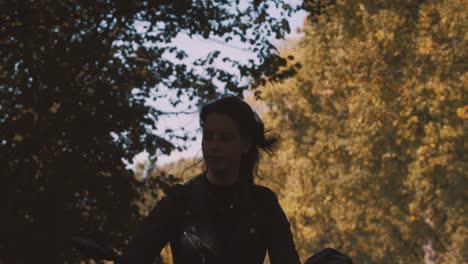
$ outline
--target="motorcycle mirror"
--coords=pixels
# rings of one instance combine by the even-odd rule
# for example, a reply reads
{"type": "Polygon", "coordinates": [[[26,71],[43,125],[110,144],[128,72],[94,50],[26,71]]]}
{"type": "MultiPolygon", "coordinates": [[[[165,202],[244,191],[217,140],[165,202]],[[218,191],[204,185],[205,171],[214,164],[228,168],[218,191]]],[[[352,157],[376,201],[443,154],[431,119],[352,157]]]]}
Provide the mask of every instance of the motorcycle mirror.
{"type": "Polygon", "coordinates": [[[84,256],[89,258],[113,261],[117,260],[118,254],[112,248],[101,245],[95,241],[89,238],[85,237],[77,236],[72,236],[72,245],[84,256]]]}
{"type": "Polygon", "coordinates": [[[327,248],[310,257],[305,263],[306,264],[353,264],[351,258],[335,249],[331,248],[327,248]]]}

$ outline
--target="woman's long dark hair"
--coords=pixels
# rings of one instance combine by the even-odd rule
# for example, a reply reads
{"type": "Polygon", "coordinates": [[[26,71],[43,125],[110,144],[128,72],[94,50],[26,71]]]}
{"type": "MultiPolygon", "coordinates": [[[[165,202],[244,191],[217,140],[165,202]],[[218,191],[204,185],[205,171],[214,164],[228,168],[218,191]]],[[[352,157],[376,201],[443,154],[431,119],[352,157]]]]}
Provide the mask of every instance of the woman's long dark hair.
{"type": "Polygon", "coordinates": [[[267,136],[268,131],[266,131],[263,123],[259,116],[252,109],[246,102],[239,98],[234,96],[227,96],[210,103],[203,106],[200,112],[200,126],[203,127],[209,114],[215,113],[224,114],[230,117],[237,123],[241,137],[247,137],[251,139],[251,146],[247,154],[241,157],[240,172],[240,181],[252,184],[254,181],[254,175],[257,173],[258,165],[262,152],[272,155],[279,141],[279,137],[275,134],[267,136]]]}

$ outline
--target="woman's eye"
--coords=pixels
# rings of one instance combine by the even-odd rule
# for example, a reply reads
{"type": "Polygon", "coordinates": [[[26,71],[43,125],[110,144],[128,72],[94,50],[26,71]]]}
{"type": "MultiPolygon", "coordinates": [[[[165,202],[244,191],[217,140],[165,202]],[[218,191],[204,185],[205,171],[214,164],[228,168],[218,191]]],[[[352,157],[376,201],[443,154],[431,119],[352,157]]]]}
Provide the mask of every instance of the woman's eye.
{"type": "MultiPolygon", "coordinates": [[[[233,140],[234,138],[235,137],[231,134],[225,134],[221,133],[217,135],[218,140],[225,142],[229,142],[233,140]]],[[[209,141],[214,139],[215,137],[213,133],[211,132],[203,132],[203,138],[205,141],[209,141]]]]}
{"type": "Polygon", "coordinates": [[[221,138],[223,141],[230,141],[234,138],[230,135],[222,135],[221,138]]]}

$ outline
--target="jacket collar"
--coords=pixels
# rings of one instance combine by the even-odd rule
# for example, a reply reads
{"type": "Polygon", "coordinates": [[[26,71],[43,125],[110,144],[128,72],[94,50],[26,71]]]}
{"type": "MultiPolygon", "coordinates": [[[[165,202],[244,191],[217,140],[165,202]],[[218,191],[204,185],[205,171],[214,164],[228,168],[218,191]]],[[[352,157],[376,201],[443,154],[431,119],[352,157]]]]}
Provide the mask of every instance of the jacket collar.
{"type": "MultiPolygon", "coordinates": [[[[236,249],[242,241],[243,236],[245,236],[250,223],[250,212],[252,209],[252,201],[250,200],[251,192],[251,184],[244,183],[240,185],[239,196],[239,200],[237,205],[239,208],[239,222],[233,228],[232,236],[227,245],[226,252],[218,252],[224,255],[238,254],[236,249]]],[[[202,216],[205,220],[204,221],[210,230],[213,226],[211,221],[208,203],[210,202],[209,192],[210,190],[205,178],[205,173],[197,176],[189,182],[192,186],[192,193],[190,201],[190,205],[194,215],[202,216]]]]}

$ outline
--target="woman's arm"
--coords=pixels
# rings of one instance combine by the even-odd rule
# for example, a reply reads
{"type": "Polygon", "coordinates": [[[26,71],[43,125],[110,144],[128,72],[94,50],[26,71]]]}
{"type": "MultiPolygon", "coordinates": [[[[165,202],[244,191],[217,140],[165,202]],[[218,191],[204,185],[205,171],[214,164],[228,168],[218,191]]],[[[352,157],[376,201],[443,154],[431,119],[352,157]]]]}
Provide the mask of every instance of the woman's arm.
{"type": "Polygon", "coordinates": [[[272,196],[270,200],[270,205],[269,207],[270,211],[269,218],[270,216],[269,237],[267,247],[270,260],[270,264],[300,264],[300,262],[295,246],[290,228],[290,225],[285,214],[280,205],[277,198],[276,194],[271,192],[272,196]]]}
{"type": "Polygon", "coordinates": [[[159,255],[162,249],[167,243],[176,226],[177,213],[177,192],[180,191],[180,185],[170,187],[166,197],[160,200],[155,207],[146,218],[141,221],[133,238],[119,260],[118,264],[148,264],[153,263],[154,259],[159,255]]]}

